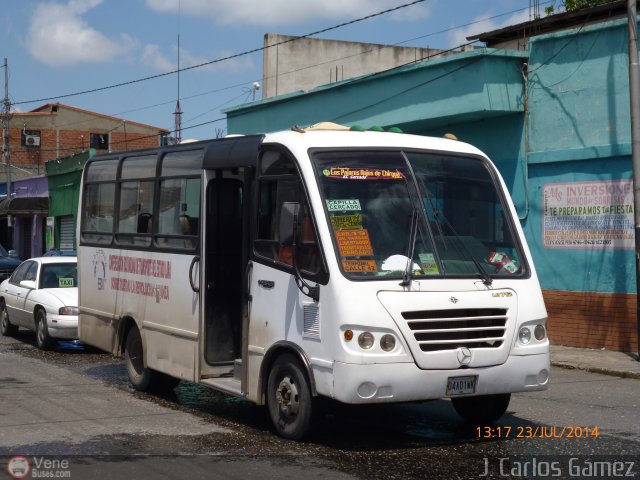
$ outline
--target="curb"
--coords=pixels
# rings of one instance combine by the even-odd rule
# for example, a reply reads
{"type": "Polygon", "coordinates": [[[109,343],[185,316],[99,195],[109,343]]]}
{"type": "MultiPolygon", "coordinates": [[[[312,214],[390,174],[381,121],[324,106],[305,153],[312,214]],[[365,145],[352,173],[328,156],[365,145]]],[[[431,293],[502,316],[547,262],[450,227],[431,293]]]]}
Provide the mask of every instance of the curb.
{"type": "Polygon", "coordinates": [[[640,379],[640,372],[624,371],[607,368],[589,366],[560,361],[552,361],[550,365],[560,368],[571,370],[580,370],[594,373],[623,378],[640,379]]]}

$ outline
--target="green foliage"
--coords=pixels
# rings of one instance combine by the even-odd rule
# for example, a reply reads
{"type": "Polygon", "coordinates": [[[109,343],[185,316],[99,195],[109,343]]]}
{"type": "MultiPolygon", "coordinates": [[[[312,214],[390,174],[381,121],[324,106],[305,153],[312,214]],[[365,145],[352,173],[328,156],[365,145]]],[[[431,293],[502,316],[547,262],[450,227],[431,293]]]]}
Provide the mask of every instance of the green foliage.
{"type": "Polygon", "coordinates": [[[562,9],[568,12],[575,11],[580,9],[592,7],[597,5],[611,2],[611,0],[554,0],[553,4],[545,8],[545,13],[550,14],[554,12],[557,4],[560,3],[562,9]]]}

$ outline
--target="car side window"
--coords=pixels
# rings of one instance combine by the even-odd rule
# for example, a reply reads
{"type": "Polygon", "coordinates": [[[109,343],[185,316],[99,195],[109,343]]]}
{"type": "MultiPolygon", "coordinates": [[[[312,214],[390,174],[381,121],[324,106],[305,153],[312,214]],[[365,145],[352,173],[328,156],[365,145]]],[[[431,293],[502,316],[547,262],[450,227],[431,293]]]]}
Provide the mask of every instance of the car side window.
{"type": "Polygon", "coordinates": [[[25,275],[25,280],[35,281],[37,276],[37,267],[38,267],[36,262],[31,262],[31,264],[25,275]]]}
{"type": "MultiPolygon", "coordinates": [[[[33,262],[29,261],[21,264],[14,272],[10,279],[10,283],[15,285],[19,285],[22,280],[28,279],[27,276],[32,268],[38,266],[33,262]]],[[[34,280],[35,278],[35,272],[34,274],[34,280]]]]}

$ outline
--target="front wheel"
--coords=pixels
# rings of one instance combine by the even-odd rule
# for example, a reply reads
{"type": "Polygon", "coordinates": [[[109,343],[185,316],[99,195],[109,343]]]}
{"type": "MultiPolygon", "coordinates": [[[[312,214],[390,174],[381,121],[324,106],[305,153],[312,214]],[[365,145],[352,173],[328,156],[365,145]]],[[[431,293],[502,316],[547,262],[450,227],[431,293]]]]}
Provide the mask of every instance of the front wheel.
{"type": "Polygon", "coordinates": [[[50,337],[47,324],[46,313],[43,309],[39,309],[36,314],[36,342],[39,349],[44,350],[50,350],[54,348],[57,342],[50,337]]]}
{"type": "Polygon", "coordinates": [[[0,305],[0,331],[3,336],[14,336],[18,333],[19,327],[10,323],[8,312],[6,308],[6,305],[3,300],[0,305]]]}
{"type": "Polygon", "coordinates": [[[452,398],[453,405],[456,411],[466,422],[476,424],[488,424],[493,423],[499,419],[507,410],[510,400],[511,394],[497,394],[491,395],[452,398]]]}
{"type": "Polygon", "coordinates": [[[307,433],[311,421],[312,405],[312,398],[309,384],[306,373],[299,360],[293,354],[284,354],[277,358],[272,367],[269,374],[267,388],[267,405],[271,420],[277,434],[287,439],[299,440],[307,433]]]}

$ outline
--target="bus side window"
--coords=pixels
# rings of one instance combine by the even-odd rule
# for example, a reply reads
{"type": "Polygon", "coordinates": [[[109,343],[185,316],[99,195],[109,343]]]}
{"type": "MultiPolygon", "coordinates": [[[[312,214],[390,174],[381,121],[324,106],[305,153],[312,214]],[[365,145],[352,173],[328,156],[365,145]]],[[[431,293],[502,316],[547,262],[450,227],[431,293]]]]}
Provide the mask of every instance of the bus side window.
{"type": "Polygon", "coordinates": [[[291,247],[281,247],[279,240],[279,217],[283,202],[298,202],[301,206],[299,218],[299,231],[297,257],[297,262],[299,269],[312,274],[318,273],[320,266],[320,256],[312,221],[300,177],[292,161],[282,153],[269,151],[264,153],[261,159],[261,176],[259,180],[259,200],[256,239],[254,247],[257,254],[283,265],[291,266],[293,262],[291,247]]]}

